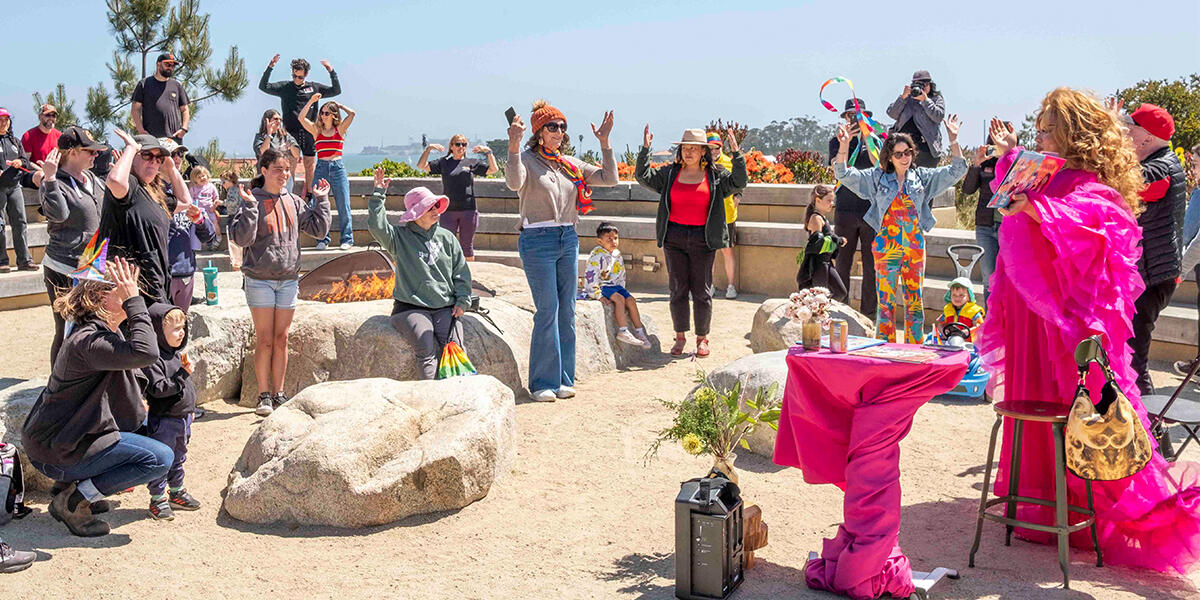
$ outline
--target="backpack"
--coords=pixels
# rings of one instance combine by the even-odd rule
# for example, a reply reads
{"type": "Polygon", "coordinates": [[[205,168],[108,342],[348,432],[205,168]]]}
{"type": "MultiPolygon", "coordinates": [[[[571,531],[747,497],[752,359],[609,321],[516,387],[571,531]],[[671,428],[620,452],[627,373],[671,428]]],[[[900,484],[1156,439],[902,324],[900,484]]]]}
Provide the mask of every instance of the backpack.
{"type": "Polygon", "coordinates": [[[14,518],[22,518],[32,511],[23,502],[24,487],[21,462],[17,448],[14,444],[0,443],[0,500],[3,500],[3,509],[0,513],[0,525],[6,524],[14,518]]]}

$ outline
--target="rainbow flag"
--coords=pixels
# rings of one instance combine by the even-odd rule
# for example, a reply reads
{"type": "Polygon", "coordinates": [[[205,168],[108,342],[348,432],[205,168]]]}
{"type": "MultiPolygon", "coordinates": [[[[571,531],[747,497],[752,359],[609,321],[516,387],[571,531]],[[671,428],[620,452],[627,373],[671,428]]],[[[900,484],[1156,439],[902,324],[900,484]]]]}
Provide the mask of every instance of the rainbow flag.
{"type": "Polygon", "coordinates": [[[78,268],[69,275],[75,284],[85,280],[100,281],[105,281],[107,251],[109,242],[108,238],[99,241],[97,230],[93,235],[82,254],[78,263],[78,268]]]}
{"type": "Polygon", "coordinates": [[[445,379],[459,376],[474,375],[478,372],[461,346],[452,338],[457,322],[457,317],[451,321],[450,333],[451,337],[444,346],[437,370],[437,379],[445,379]]]}

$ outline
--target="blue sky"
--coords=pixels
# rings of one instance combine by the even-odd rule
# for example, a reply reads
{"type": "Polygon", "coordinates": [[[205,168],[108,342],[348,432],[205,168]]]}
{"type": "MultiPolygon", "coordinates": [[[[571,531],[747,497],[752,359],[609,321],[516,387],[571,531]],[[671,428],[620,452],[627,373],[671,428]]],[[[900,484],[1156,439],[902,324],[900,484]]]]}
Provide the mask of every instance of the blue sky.
{"type": "MultiPolygon", "coordinates": [[[[585,133],[584,149],[598,147],[586,124],[615,109],[614,146],[640,144],[642,126],[649,122],[659,147],[718,116],[755,126],[808,113],[831,121],[837,117],[818,104],[819,84],[839,73],[852,79],[860,96],[880,115],[917,68],[929,70],[945,96],[948,111],[962,115],[964,142],[974,145],[984,136],[984,120],[993,115],[1019,121],[1052,87],[1067,85],[1109,93],[1143,79],[1177,78],[1200,69],[1200,2],[1189,0],[1101,2],[973,2],[713,2],[702,0],[649,2],[388,2],[295,0],[287,3],[201,0],[201,9],[210,13],[214,59],[223,59],[230,45],[237,45],[246,61],[250,84],[239,102],[204,104],[193,122],[187,142],[195,146],[217,136],[228,153],[246,156],[261,113],[279,102],[257,91],[258,78],[274,52],[284,56],[272,80],[286,79],[288,59],[302,55],[314,64],[313,80],[327,81],[318,59],[328,58],[339,72],[344,92],[339,99],[359,111],[346,146],[354,153],[363,145],[404,142],[428,132],[437,141],[457,131],[474,141],[505,136],[504,108],[513,105],[525,116],[533,99],[545,97],[567,114],[573,138],[585,133]]],[[[13,109],[19,131],[34,125],[31,94],[63,81],[81,113],[87,86],[108,78],[105,64],[114,49],[101,0],[60,2],[54,13],[40,6],[8,19],[4,45],[20,49],[21,68],[6,68],[0,78],[0,105],[13,109]],[[70,43],[35,22],[70,27],[70,43]],[[26,18],[30,27],[11,26],[26,18]]],[[[845,87],[831,87],[826,96],[838,106],[847,97],[845,87]]]]}

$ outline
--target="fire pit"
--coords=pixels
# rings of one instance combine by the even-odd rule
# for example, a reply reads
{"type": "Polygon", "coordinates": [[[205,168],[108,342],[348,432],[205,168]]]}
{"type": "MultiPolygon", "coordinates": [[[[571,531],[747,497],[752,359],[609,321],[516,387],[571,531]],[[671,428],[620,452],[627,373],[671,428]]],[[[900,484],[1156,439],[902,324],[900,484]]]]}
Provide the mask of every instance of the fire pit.
{"type": "MultiPolygon", "coordinates": [[[[369,249],[345,255],[329,261],[306,274],[299,280],[299,299],[328,303],[342,303],[391,299],[395,284],[394,265],[389,256],[379,249],[369,249]]],[[[482,297],[494,297],[496,293],[473,281],[473,294],[482,297]]]]}

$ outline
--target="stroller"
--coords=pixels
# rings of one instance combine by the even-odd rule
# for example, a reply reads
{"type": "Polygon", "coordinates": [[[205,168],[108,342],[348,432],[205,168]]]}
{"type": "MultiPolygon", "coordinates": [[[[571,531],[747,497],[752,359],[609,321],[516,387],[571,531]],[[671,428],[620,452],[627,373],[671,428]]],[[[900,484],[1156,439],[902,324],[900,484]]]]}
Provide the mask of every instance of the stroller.
{"type": "MultiPolygon", "coordinates": [[[[950,322],[941,326],[941,330],[931,332],[926,336],[925,343],[945,345],[966,348],[971,354],[967,373],[954,389],[943,395],[986,400],[985,390],[991,376],[982,368],[981,358],[972,343],[964,341],[970,337],[970,331],[961,324],[950,322]]],[[[972,244],[955,244],[947,248],[947,253],[955,264],[957,277],[969,279],[972,271],[984,252],[982,247],[972,244]]]]}

